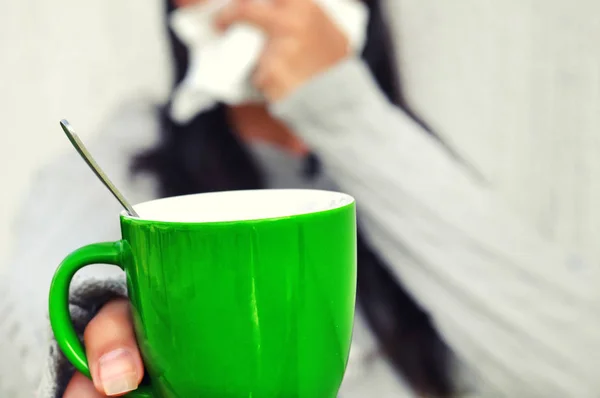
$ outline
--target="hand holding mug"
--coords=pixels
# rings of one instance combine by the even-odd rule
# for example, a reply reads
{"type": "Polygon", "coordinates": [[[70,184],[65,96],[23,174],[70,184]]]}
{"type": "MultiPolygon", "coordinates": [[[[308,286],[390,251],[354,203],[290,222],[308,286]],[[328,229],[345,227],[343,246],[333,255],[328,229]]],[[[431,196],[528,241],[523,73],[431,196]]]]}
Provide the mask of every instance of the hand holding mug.
{"type": "Polygon", "coordinates": [[[84,335],[87,356],[93,381],[89,379],[80,373],[74,375],[68,385],[63,398],[103,398],[109,396],[117,396],[136,389],[142,380],[144,372],[143,364],[137,345],[131,318],[129,302],[124,299],[116,299],[105,305],[86,327],[84,335]]]}

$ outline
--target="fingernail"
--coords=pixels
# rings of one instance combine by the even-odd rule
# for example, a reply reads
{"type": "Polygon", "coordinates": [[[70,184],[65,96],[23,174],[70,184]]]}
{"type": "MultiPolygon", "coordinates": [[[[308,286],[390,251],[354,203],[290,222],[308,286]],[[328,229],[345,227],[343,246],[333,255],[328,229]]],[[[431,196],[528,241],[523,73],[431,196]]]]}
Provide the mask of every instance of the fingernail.
{"type": "Polygon", "coordinates": [[[105,394],[109,396],[128,392],[136,389],[138,377],[134,358],[129,350],[123,349],[117,349],[102,356],[99,361],[99,373],[100,381],[104,390],[105,394]]]}

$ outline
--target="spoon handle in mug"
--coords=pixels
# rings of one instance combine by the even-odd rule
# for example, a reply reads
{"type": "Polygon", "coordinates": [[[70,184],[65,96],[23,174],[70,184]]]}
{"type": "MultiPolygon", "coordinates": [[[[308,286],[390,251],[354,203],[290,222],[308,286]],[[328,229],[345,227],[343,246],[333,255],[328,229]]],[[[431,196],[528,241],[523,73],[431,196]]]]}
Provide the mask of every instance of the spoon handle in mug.
{"type": "Polygon", "coordinates": [[[121,204],[131,216],[139,217],[135,210],[111,181],[96,162],[83,143],[76,133],[75,133],[67,120],[61,120],[60,125],[69,140],[78,153],[101,181],[121,204]]]}

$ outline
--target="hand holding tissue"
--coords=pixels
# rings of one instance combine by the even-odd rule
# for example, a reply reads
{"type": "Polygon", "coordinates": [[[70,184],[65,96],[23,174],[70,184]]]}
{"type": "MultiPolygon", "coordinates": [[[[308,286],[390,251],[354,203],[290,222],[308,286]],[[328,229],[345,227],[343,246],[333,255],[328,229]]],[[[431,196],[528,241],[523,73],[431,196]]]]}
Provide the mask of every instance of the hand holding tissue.
{"type": "MultiPolygon", "coordinates": [[[[226,30],[220,32],[215,23],[235,0],[208,0],[199,4],[181,8],[173,12],[170,22],[171,28],[189,51],[189,66],[185,77],[176,88],[171,99],[171,116],[177,123],[186,124],[198,114],[213,107],[218,103],[233,105],[264,102],[265,98],[261,92],[254,84],[253,77],[258,67],[268,60],[267,55],[263,55],[266,45],[270,44],[270,33],[259,21],[254,25],[253,17],[242,16],[233,20],[226,30]]],[[[311,24],[306,15],[302,16],[302,11],[317,7],[331,29],[319,32],[319,21],[315,21],[315,26],[306,26],[303,30],[317,39],[317,47],[320,38],[316,34],[345,36],[346,52],[357,53],[361,51],[364,45],[368,13],[365,5],[359,0],[293,0],[298,8],[294,11],[293,6],[277,20],[283,24],[285,17],[295,18],[298,23],[311,24]]],[[[259,11],[267,12],[275,7],[265,3],[271,0],[252,0],[258,2],[252,6],[257,10],[254,14],[257,20],[259,11]]],[[[310,61],[311,41],[305,39],[302,56],[306,59],[296,59],[295,64],[305,61],[310,61]]]]}

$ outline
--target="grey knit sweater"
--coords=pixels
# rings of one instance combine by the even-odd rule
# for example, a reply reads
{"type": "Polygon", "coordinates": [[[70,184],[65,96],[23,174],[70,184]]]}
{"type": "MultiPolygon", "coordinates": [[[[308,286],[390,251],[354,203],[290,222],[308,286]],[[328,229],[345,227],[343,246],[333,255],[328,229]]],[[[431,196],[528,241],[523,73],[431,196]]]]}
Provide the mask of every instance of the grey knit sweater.
{"type": "MultiPolygon", "coordinates": [[[[363,63],[352,58],[318,77],[271,110],[321,155],[328,176],[314,183],[319,187],[332,185],[355,196],[367,238],[419,302],[429,310],[438,328],[456,354],[457,376],[470,387],[469,395],[484,397],[596,397],[600,391],[600,381],[596,375],[600,362],[600,271],[598,265],[547,241],[506,206],[492,188],[484,184],[399,109],[386,102],[363,63]]],[[[13,268],[1,279],[1,330],[0,397],[32,397],[31,391],[42,378],[41,398],[60,397],[60,388],[70,376],[70,369],[46,337],[45,313],[47,287],[55,266],[70,250],[94,241],[118,239],[118,206],[73,153],[42,171],[32,193],[29,211],[19,220],[21,238],[13,268]],[[48,350],[50,354],[48,366],[42,366],[48,350]]],[[[154,198],[152,178],[128,181],[126,160],[144,144],[156,137],[158,124],[150,108],[129,109],[118,130],[105,132],[91,148],[118,185],[136,202],[154,198]]],[[[358,314],[350,363],[341,393],[342,397],[409,397],[413,394],[382,358],[372,355],[376,344],[358,314]]],[[[72,294],[73,313],[81,329],[103,302],[115,295],[125,294],[118,270],[98,265],[79,275],[72,294]]],[[[273,187],[299,186],[297,161],[266,147],[256,147],[257,154],[265,164],[273,187]]]]}

